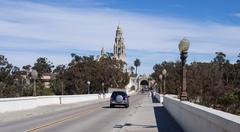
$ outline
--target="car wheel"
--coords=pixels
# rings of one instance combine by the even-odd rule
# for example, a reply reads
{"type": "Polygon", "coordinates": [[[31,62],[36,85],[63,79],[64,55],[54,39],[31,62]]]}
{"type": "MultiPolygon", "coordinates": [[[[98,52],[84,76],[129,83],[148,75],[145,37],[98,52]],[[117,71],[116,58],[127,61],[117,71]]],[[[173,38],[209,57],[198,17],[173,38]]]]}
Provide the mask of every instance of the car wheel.
{"type": "Polygon", "coordinates": [[[129,104],[126,104],[125,107],[128,108],[129,106],[129,104]]]}
{"type": "Polygon", "coordinates": [[[112,104],[110,104],[110,108],[113,108],[115,106],[112,104]]]}

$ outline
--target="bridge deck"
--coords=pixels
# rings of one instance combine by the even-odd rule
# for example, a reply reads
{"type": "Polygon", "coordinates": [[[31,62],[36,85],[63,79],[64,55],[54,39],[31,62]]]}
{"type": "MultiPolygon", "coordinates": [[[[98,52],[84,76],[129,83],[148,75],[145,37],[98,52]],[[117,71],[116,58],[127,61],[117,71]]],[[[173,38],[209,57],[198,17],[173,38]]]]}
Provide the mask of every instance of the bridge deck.
{"type": "Polygon", "coordinates": [[[148,98],[145,98],[142,104],[137,108],[132,117],[128,119],[127,123],[124,124],[122,131],[125,132],[158,132],[156,131],[163,132],[183,132],[182,128],[176,122],[167,111],[162,104],[158,102],[159,101],[154,98],[150,97],[146,97],[148,98]]]}

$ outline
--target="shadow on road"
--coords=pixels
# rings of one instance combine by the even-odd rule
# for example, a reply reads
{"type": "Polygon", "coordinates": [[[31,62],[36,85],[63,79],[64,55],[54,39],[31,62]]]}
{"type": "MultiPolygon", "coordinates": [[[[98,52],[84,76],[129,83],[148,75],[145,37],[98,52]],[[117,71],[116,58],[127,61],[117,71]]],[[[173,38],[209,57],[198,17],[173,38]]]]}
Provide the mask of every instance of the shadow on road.
{"type": "Polygon", "coordinates": [[[114,128],[122,128],[126,126],[139,126],[143,128],[155,128],[158,126],[148,125],[141,125],[128,123],[123,124],[125,125],[115,125],[114,128]]]}
{"type": "MultiPolygon", "coordinates": [[[[157,125],[158,131],[161,132],[184,132],[183,130],[178,124],[175,120],[168,112],[163,106],[154,106],[154,112],[157,125]]],[[[155,97],[152,97],[152,102],[154,103],[156,99],[155,97]]]]}
{"type": "Polygon", "coordinates": [[[101,107],[104,108],[111,109],[118,108],[126,108],[124,106],[118,105],[113,106],[115,107],[105,106],[101,107]]]}

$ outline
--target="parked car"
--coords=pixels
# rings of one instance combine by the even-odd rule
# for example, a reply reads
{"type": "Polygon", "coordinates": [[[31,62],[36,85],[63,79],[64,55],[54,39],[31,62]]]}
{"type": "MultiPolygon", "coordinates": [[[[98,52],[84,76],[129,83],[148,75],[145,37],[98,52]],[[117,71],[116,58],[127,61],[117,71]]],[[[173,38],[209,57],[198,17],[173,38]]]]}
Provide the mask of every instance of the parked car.
{"type": "Polygon", "coordinates": [[[116,105],[124,105],[127,109],[129,106],[129,97],[125,91],[114,91],[111,96],[110,101],[110,106],[111,108],[115,106],[116,105]]]}

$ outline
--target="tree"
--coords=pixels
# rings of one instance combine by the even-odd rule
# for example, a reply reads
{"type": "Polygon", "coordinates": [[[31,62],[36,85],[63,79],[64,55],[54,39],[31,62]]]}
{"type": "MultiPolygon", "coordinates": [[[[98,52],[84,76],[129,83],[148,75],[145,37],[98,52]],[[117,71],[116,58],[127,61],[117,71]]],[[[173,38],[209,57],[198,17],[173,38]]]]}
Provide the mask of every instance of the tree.
{"type": "Polygon", "coordinates": [[[42,77],[43,73],[51,73],[52,71],[52,69],[54,66],[52,62],[48,61],[48,59],[44,57],[40,57],[36,60],[38,61],[34,64],[33,69],[36,69],[38,73],[39,77],[42,77]]]}
{"type": "Polygon", "coordinates": [[[106,88],[111,87],[115,87],[124,88],[127,84],[129,80],[128,74],[123,72],[124,64],[122,61],[117,61],[119,60],[114,59],[110,56],[103,57],[99,60],[95,60],[93,56],[79,56],[75,54],[72,54],[75,56],[72,56],[72,60],[68,65],[63,75],[63,78],[65,86],[65,90],[66,94],[82,94],[87,93],[87,81],[91,81],[90,89],[90,93],[98,93],[102,91],[102,89],[101,84],[104,83],[104,90],[106,93],[106,88]]]}
{"type": "Polygon", "coordinates": [[[240,65],[240,52],[238,55],[238,60],[236,61],[238,65],[239,63],[240,65]]]}
{"type": "Polygon", "coordinates": [[[18,67],[14,66],[8,62],[7,58],[5,56],[1,55],[0,56],[0,97],[13,97],[20,96],[19,92],[20,86],[19,80],[21,79],[20,69],[18,67]]]}
{"type": "Polygon", "coordinates": [[[141,64],[140,60],[138,59],[137,58],[134,62],[134,66],[136,67],[136,75],[137,73],[137,69],[141,64]]]}
{"type": "Polygon", "coordinates": [[[87,93],[87,81],[91,81],[90,93],[99,93],[102,89],[101,85],[104,81],[104,91],[107,92],[107,88],[111,87],[120,88],[124,88],[128,84],[129,78],[128,73],[123,71],[125,63],[121,61],[115,59],[110,55],[103,57],[99,60],[97,60],[92,56],[80,56],[76,54],[71,54],[72,58],[71,62],[67,65],[58,65],[52,72],[53,65],[47,58],[43,57],[38,58],[36,62],[32,68],[29,64],[22,67],[22,70],[8,63],[7,58],[0,55],[0,97],[6,97],[27,96],[32,96],[33,90],[33,86],[30,82],[33,81],[29,75],[31,69],[36,69],[38,72],[40,78],[42,77],[43,73],[54,73],[54,80],[51,81],[50,86],[52,87],[45,89],[44,83],[41,79],[37,79],[37,95],[42,95],[63,94],[83,94],[87,93]],[[63,85],[64,83],[64,88],[62,91],[63,85]],[[29,83],[26,83],[28,79],[29,83]]]}
{"type": "Polygon", "coordinates": [[[218,64],[221,71],[222,67],[223,69],[224,64],[229,63],[229,60],[226,59],[226,54],[225,54],[222,52],[216,52],[216,54],[215,52],[216,56],[213,60],[213,62],[218,64]]]}
{"type": "Polygon", "coordinates": [[[66,65],[60,65],[56,66],[56,67],[53,71],[53,73],[56,73],[57,75],[61,75],[65,72],[66,68],[66,65]]]}
{"type": "Polygon", "coordinates": [[[26,75],[26,80],[30,75],[31,70],[30,72],[31,68],[31,65],[26,65],[22,67],[22,71],[23,69],[22,74],[26,75]]]}
{"type": "Polygon", "coordinates": [[[43,80],[41,79],[43,76],[43,74],[48,73],[52,73],[52,68],[54,67],[53,63],[49,61],[46,57],[39,57],[36,62],[32,68],[33,69],[37,70],[39,79],[38,78],[36,83],[37,85],[37,95],[41,96],[42,95],[52,95],[53,93],[53,89],[50,87],[49,89],[45,88],[45,86],[43,80]]]}
{"type": "MultiPolygon", "coordinates": [[[[203,105],[228,112],[240,115],[240,65],[236,62],[235,64],[231,64],[226,58],[225,54],[221,52],[216,52],[216,57],[210,63],[204,62],[195,62],[186,65],[187,73],[187,87],[188,97],[190,101],[203,105]]],[[[166,79],[166,92],[169,94],[176,94],[181,93],[177,90],[180,86],[180,75],[181,63],[177,61],[178,62],[163,62],[159,64],[154,65],[153,70],[155,71],[150,75],[159,85],[160,83],[159,76],[164,67],[168,71],[168,75],[166,79]]]]}
{"type": "Polygon", "coordinates": [[[160,79],[159,80],[159,75],[162,74],[162,70],[165,69],[168,71],[168,75],[166,77],[166,87],[165,92],[169,94],[178,94],[180,83],[180,71],[181,63],[179,62],[173,63],[175,62],[167,62],[165,61],[160,64],[158,64],[154,65],[153,69],[154,71],[155,72],[151,74],[151,77],[155,80],[158,85],[159,88],[161,84],[162,83],[160,79]]]}
{"type": "Polygon", "coordinates": [[[31,69],[31,65],[26,65],[21,68],[26,71],[30,71],[31,69]]]}
{"type": "Polygon", "coordinates": [[[55,79],[51,81],[51,88],[52,88],[54,93],[57,95],[61,95],[62,93],[62,96],[65,92],[63,91],[65,91],[64,86],[64,79],[63,75],[64,77],[64,73],[66,70],[66,65],[58,65],[53,71],[53,72],[55,75],[55,79]]]}

